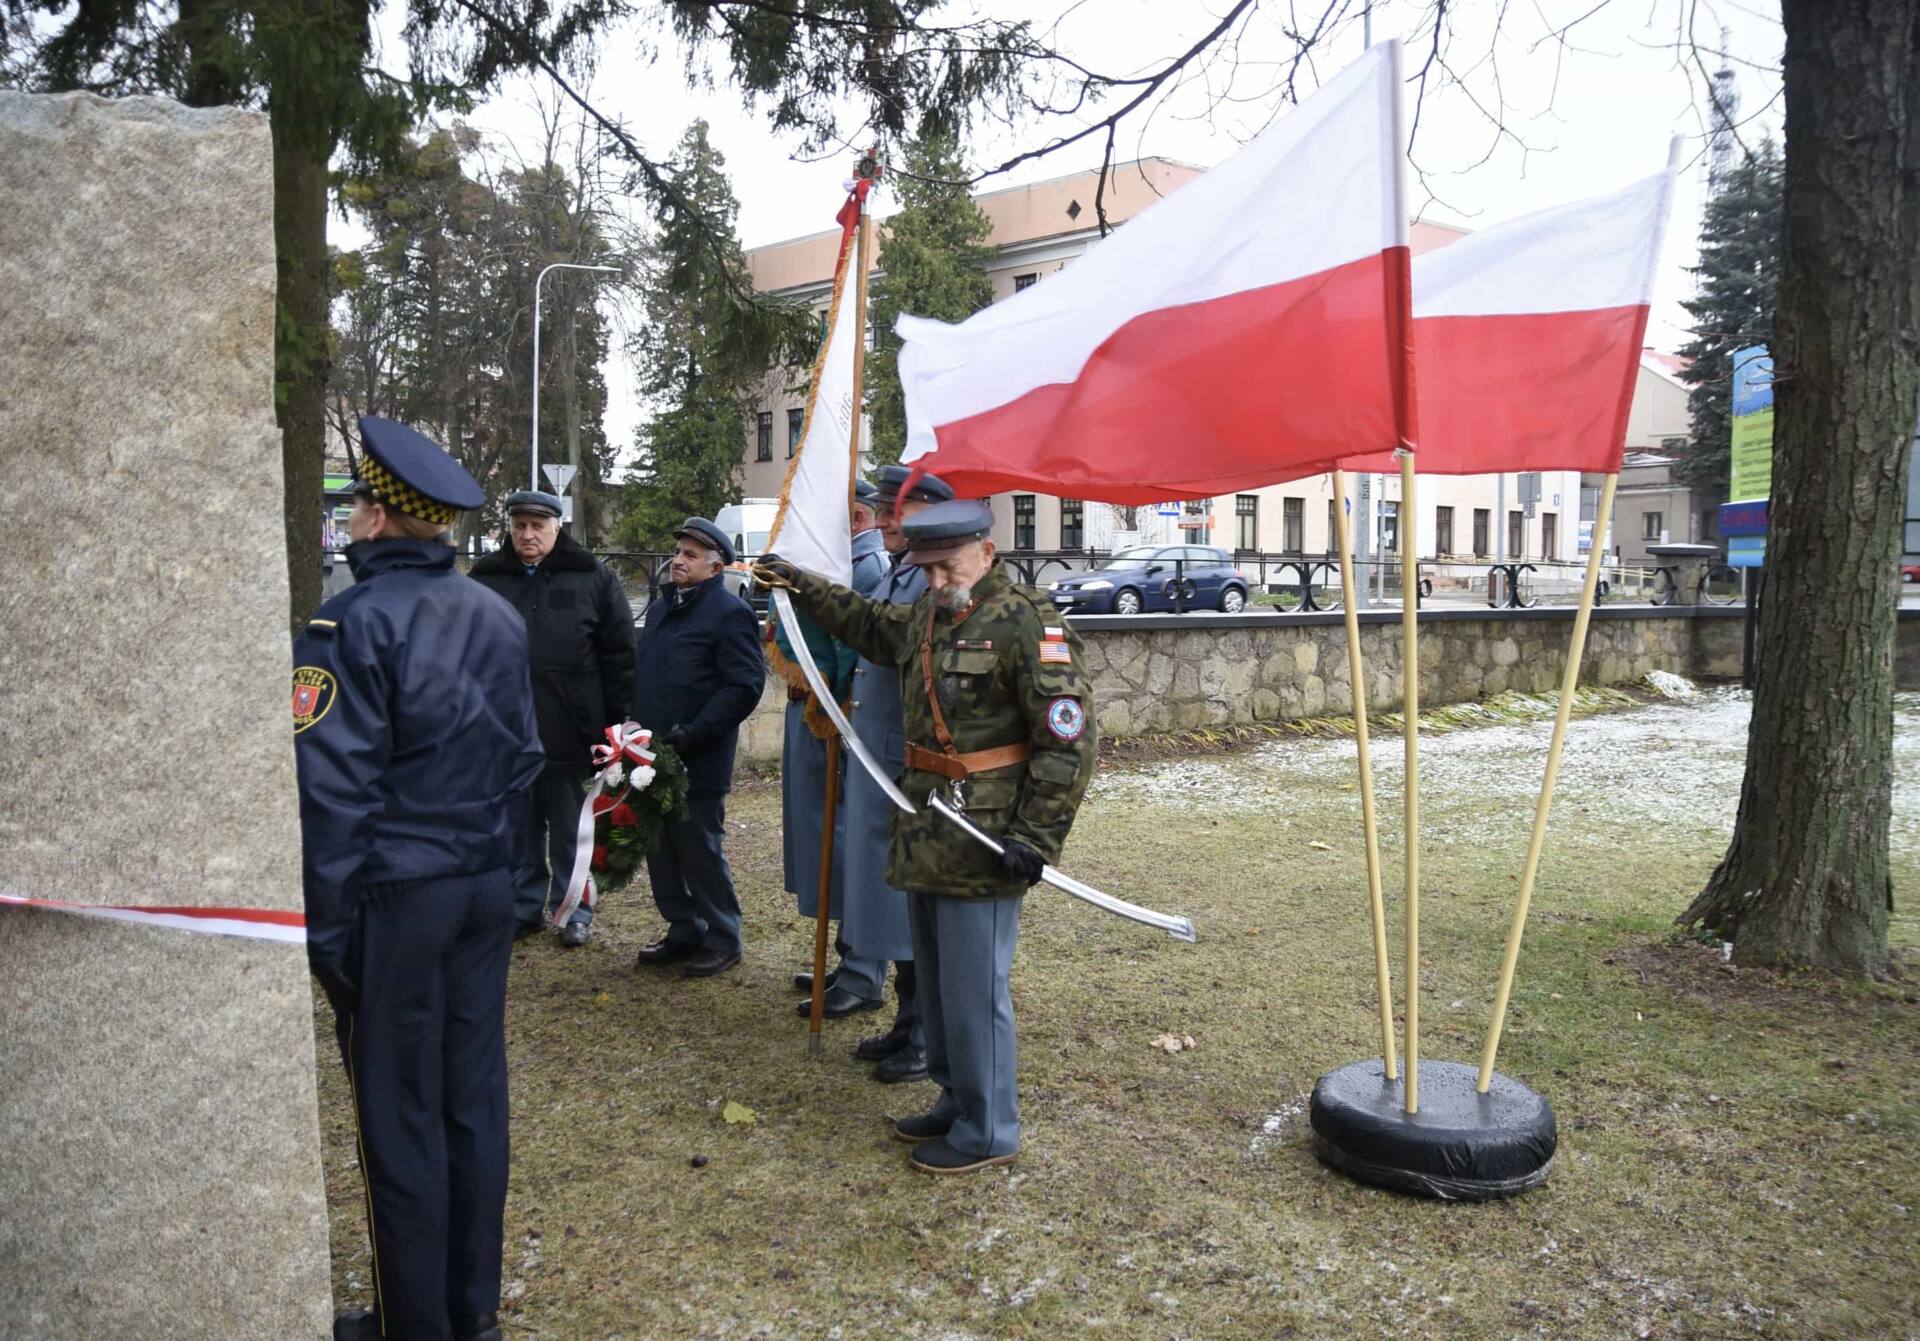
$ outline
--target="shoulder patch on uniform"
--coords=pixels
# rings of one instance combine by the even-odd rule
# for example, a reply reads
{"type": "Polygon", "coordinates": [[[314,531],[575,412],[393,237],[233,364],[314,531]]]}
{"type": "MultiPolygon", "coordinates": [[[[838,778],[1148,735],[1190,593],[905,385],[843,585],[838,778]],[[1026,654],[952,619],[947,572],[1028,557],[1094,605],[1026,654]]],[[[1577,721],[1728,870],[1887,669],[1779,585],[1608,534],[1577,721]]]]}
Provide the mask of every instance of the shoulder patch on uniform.
{"type": "Polygon", "coordinates": [[[1067,742],[1077,741],[1085,731],[1085,710],[1076,698],[1060,697],[1052,700],[1047,708],[1047,724],[1050,731],[1057,739],[1067,742]]]}
{"type": "Polygon", "coordinates": [[[1063,640],[1051,637],[1041,639],[1039,646],[1039,660],[1041,664],[1057,664],[1072,665],[1071,646],[1063,640]]]}
{"type": "Polygon", "coordinates": [[[294,668],[291,703],[295,734],[299,734],[314,725],[326,715],[337,697],[337,682],[331,672],[321,667],[305,665],[294,668]]]}

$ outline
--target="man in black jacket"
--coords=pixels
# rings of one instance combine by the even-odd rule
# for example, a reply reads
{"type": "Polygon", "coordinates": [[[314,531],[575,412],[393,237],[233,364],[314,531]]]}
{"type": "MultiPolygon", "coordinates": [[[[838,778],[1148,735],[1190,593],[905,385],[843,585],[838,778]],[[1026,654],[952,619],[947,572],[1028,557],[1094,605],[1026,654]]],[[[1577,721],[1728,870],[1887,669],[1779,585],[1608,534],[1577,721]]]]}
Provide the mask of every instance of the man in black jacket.
{"type": "MultiPolygon", "coordinates": [[[[617,577],[560,527],[561,500],[543,491],[520,491],[506,499],[511,543],[480,558],[470,576],[511,602],[526,622],[536,711],[547,764],[532,791],[532,840],[526,846],[528,862],[517,874],[515,911],[519,935],[540,930],[547,908],[560,906],[575,860],[577,830],[593,745],[603,741],[605,727],[622,721],[634,686],[634,630],[630,605],[617,577]]],[[[560,932],[563,945],[582,946],[588,938],[594,910],[583,901],[560,932]]]]}
{"type": "Polygon", "coordinates": [[[662,847],[647,859],[655,905],[669,925],[665,935],[639,952],[640,965],[665,965],[684,960],[683,977],[707,977],[734,967],[741,956],[741,913],[723,848],[725,794],[730,788],[739,727],[761,699],[766,676],[757,621],[749,605],[724,587],[723,567],[735,560],[731,542],[712,521],[690,517],[676,533],[670,586],[649,606],[638,641],[632,718],[680,756],[689,772],[690,815],[668,826],[662,847]]]}

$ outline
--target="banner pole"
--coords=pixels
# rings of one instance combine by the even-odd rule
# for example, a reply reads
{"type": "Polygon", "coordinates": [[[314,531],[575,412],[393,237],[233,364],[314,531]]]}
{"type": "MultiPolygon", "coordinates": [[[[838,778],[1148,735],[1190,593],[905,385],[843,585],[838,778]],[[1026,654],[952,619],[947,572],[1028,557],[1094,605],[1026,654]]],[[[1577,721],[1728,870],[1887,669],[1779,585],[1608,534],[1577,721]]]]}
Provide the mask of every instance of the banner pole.
{"type": "Polygon", "coordinates": [[[1377,822],[1370,751],[1367,696],[1354,581],[1351,521],[1346,508],[1346,473],[1337,467],[1332,473],[1337,539],[1348,654],[1348,675],[1355,724],[1366,865],[1385,1078],[1395,1080],[1398,1073],[1392,1013],[1392,997],[1381,878],[1377,822]]]}
{"type": "Polygon", "coordinates": [[[1500,1043],[1523,934],[1544,844],[1545,831],[1579,674],[1602,558],[1603,542],[1611,514],[1618,477],[1616,472],[1605,475],[1596,511],[1585,576],[1563,676],[1541,791],[1538,795],[1531,837],[1509,930],[1489,1028],[1484,1043],[1476,1087],[1480,1093],[1488,1092],[1500,1043]]]}
{"type": "Polygon", "coordinates": [[[1418,1112],[1420,950],[1419,935],[1419,856],[1420,850],[1418,745],[1419,688],[1417,550],[1417,490],[1414,452],[1403,449],[1400,454],[1402,494],[1396,530],[1402,570],[1402,666],[1405,766],[1404,804],[1405,940],[1404,996],[1405,1032],[1405,1112],[1411,1115],[1418,1112]]]}
{"type": "Polygon", "coordinates": [[[826,741],[826,783],[818,880],[818,901],[815,925],[813,967],[809,1024],[809,1052],[817,1056],[821,1051],[824,1005],[825,966],[830,912],[831,879],[840,761],[840,742],[837,734],[826,741]]]}

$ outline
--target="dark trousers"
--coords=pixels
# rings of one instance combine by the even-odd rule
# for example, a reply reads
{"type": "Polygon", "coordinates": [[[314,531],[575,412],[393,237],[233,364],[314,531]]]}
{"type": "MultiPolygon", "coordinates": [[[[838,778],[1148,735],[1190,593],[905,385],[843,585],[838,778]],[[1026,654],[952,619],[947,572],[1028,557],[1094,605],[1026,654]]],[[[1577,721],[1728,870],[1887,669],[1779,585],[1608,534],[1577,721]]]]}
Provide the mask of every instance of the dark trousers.
{"type": "MultiPolygon", "coordinates": [[[[542,925],[546,911],[560,907],[575,859],[577,828],[584,798],[586,775],[578,771],[549,767],[540,773],[530,789],[532,836],[526,845],[527,863],[515,875],[514,915],[523,925],[542,925]]],[[[568,922],[591,924],[592,910],[583,902],[568,922]]]]}
{"type": "Polygon", "coordinates": [[[509,1151],[504,1011],[512,932],[513,883],[508,871],[389,886],[363,903],[358,940],[359,999],[352,1009],[337,1012],[339,1040],[352,1088],[374,1259],[375,1313],[385,1338],[440,1340],[498,1308],[509,1151]]]}
{"type": "Polygon", "coordinates": [[[735,954],[741,950],[741,909],[723,848],[725,794],[692,794],[687,818],[667,823],[660,847],[647,860],[653,896],[660,915],[669,923],[668,939],[735,954]]]}

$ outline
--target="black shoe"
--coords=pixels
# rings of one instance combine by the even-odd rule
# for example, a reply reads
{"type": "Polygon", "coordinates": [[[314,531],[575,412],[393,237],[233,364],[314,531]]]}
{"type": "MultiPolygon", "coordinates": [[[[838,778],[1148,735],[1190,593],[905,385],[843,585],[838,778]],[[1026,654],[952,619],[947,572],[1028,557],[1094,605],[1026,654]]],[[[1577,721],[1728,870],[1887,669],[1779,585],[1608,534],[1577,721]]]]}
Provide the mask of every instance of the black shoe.
{"type": "MultiPolygon", "coordinates": [[[[810,994],[813,986],[813,974],[809,971],[794,974],[794,986],[800,992],[810,994]]],[[[828,971],[825,979],[824,990],[831,991],[836,984],[839,976],[839,968],[828,971]]]]}
{"type": "Polygon", "coordinates": [[[890,1134],[895,1140],[917,1146],[929,1141],[944,1138],[951,1129],[952,1123],[950,1119],[937,1118],[930,1113],[896,1120],[889,1127],[890,1134]]]}
{"type": "Polygon", "coordinates": [[[738,950],[730,951],[701,948],[687,959],[681,973],[682,977],[691,979],[711,977],[731,969],[741,963],[741,954],[738,950]]]}
{"type": "Polygon", "coordinates": [[[374,1312],[370,1310],[362,1310],[337,1316],[333,1325],[333,1341],[380,1341],[382,1333],[374,1312]]]}
{"type": "MultiPolygon", "coordinates": [[[[832,1019],[844,1018],[851,1015],[880,1009],[884,1002],[879,999],[859,998],[837,987],[831,987],[825,993],[823,999],[823,1018],[832,1019]]],[[[806,997],[797,1002],[797,1014],[804,1018],[811,1018],[811,997],[806,997]]]]}
{"type": "Polygon", "coordinates": [[[583,946],[589,941],[591,927],[589,923],[570,923],[561,930],[560,939],[562,945],[571,948],[583,946]]]}
{"type": "Polygon", "coordinates": [[[669,937],[663,937],[645,946],[637,955],[636,966],[642,967],[666,965],[693,957],[701,952],[702,947],[693,942],[675,940],[669,937]]]}
{"type": "Polygon", "coordinates": [[[874,1068],[872,1074],[874,1080],[886,1084],[900,1083],[925,1080],[930,1077],[926,1049],[906,1047],[878,1063],[874,1068]]]}
{"type": "Polygon", "coordinates": [[[897,1024],[886,1033],[861,1039],[854,1049],[854,1056],[860,1060],[873,1061],[884,1060],[909,1045],[911,1036],[910,1029],[897,1024]]]}
{"type": "Polygon", "coordinates": [[[962,1174],[1013,1163],[1017,1158],[1017,1152],[998,1156],[972,1155],[956,1150],[943,1137],[916,1146],[910,1157],[910,1163],[916,1170],[936,1174],[962,1174]]]}
{"type": "Polygon", "coordinates": [[[489,1313],[470,1323],[456,1323],[453,1341],[502,1341],[502,1333],[498,1320],[497,1313],[489,1313]]]}

